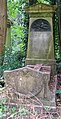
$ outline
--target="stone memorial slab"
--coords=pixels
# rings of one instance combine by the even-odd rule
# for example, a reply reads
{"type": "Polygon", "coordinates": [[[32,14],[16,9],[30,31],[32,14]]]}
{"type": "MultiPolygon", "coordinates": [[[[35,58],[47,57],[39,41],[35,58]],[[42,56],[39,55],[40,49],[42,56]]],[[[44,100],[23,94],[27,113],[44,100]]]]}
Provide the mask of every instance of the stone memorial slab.
{"type": "Polygon", "coordinates": [[[14,91],[20,92],[18,93],[24,94],[29,98],[35,98],[32,96],[37,96],[43,103],[45,105],[51,105],[51,92],[49,88],[49,84],[48,86],[50,79],[51,68],[48,66],[49,67],[44,67],[41,65],[37,65],[32,68],[32,66],[27,66],[23,68],[18,69],[11,71],[5,71],[4,74],[4,78],[6,81],[6,87],[8,84],[9,88],[10,86],[14,89],[16,90],[14,91]]]}

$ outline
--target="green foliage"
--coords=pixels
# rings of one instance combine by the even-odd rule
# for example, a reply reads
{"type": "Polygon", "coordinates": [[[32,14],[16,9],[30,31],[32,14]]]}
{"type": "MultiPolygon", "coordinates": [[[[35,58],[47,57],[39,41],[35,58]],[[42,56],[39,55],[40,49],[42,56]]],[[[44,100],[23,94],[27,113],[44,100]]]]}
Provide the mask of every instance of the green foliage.
{"type": "Polygon", "coordinates": [[[11,27],[11,38],[12,44],[11,49],[6,48],[5,53],[5,55],[3,67],[0,68],[3,68],[3,70],[14,69],[21,67],[25,65],[25,62],[24,61],[26,56],[27,42],[27,33],[28,15],[25,13],[24,8],[27,4],[28,4],[26,0],[8,0],[7,3],[8,9],[7,13],[8,11],[8,17],[13,23],[13,25],[11,27]]]}
{"type": "Polygon", "coordinates": [[[59,39],[59,35],[58,22],[58,14],[56,12],[54,19],[54,39],[55,43],[54,41],[55,47],[55,57],[58,62],[60,59],[60,52],[59,39]]]}
{"type": "Polygon", "coordinates": [[[20,43],[15,49],[14,46],[12,51],[9,50],[11,49],[7,49],[5,53],[5,57],[3,67],[4,70],[13,69],[11,70],[22,67],[23,66],[24,66],[25,57],[25,53],[23,48],[24,46],[22,44],[22,47],[20,43]]]}
{"type": "Polygon", "coordinates": [[[43,3],[48,4],[52,4],[52,0],[37,0],[38,3],[43,3]]]}
{"type": "Polygon", "coordinates": [[[30,114],[30,112],[23,107],[21,106],[19,109],[20,114],[21,116],[25,116],[30,114]]]}
{"type": "Polygon", "coordinates": [[[11,110],[11,113],[15,113],[16,111],[16,107],[14,105],[11,110]]]}
{"type": "Polygon", "coordinates": [[[41,0],[37,0],[38,3],[45,3],[46,2],[47,3],[49,1],[41,0]]]}
{"type": "Polygon", "coordinates": [[[56,90],[56,94],[61,94],[61,90],[56,90]]]}
{"type": "Polygon", "coordinates": [[[30,5],[38,3],[42,3],[51,4],[52,2],[52,0],[29,0],[30,5]]]}
{"type": "Polygon", "coordinates": [[[7,115],[8,112],[8,116],[11,115],[11,118],[14,118],[16,113],[18,114],[16,115],[23,116],[30,115],[30,112],[22,105],[20,106],[19,104],[19,107],[15,106],[15,103],[14,105],[10,105],[8,104],[8,100],[6,98],[2,98],[4,99],[0,100],[0,119],[2,119],[5,115],[5,119],[7,115]],[[7,105],[6,106],[6,104],[7,104],[7,105]],[[10,106],[10,107],[9,108],[9,106],[10,106]]]}
{"type": "Polygon", "coordinates": [[[0,119],[2,119],[3,115],[3,114],[0,109],[0,119]]]}
{"type": "Polygon", "coordinates": [[[0,101],[0,119],[2,119],[4,114],[8,111],[8,109],[6,105],[3,104],[6,103],[7,100],[4,98],[1,100],[0,101]]]}

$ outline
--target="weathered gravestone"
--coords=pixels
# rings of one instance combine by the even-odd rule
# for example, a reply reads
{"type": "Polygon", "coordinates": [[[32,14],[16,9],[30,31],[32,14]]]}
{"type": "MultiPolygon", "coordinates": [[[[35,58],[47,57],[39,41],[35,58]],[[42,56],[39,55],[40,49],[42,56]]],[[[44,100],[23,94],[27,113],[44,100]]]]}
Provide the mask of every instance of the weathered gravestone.
{"type": "Polygon", "coordinates": [[[55,12],[56,8],[56,6],[52,6],[43,4],[37,4],[30,7],[26,8],[26,11],[29,12],[30,16],[29,31],[28,48],[27,53],[26,64],[30,66],[26,66],[26,67],[11,71],[8,71],[4,72],[4,78],[6,81],[6,85],[10,86],[16,91],[21,94],[25,94],[27,98],[34,98],[34,96],[37,96],[44,105],[49,106],[47,105],[51,106],[51,105],[55,106],[55,96],[56,84],[54,79],[53,78],[54,84],[53,89],[52,91],[49,85],[49,84],[51,77],[51,70],[52,68],[52,73],[55,74],[55,63],[54,52],[53,30],[53,26],[52,21],[53,13],[55,12]],[[40,64],[45,64],[45,66],[39,65],[40,64]],[[33,64],[39,64],[37,65],[33,66],[35,65],[33,64]],[[46,66],[46,65],[50,65],[51,66],[46,66]]]}
{"type": "Polygon", "coordinates": [[[10,71],[5,71],[4,74],[4,78],[6,81],[6,87],[8,84],[9,88],[11,85],[12,89],[13,89],[17,92],[19,92],[21,94],[25,94],[27,98],[35,98],[32,96],[34,96],[38,97],[43,104],[49,106],[47,105],[51,106],[52,104],[52,100],[53,98],[54,99],[53,101],[54,105],[52,106],[55,106],[55,90],[54,91],[54,95],[52,99],[51,100],[52,94],[51,96],[51,92],[49,88],[49,84],[51,73],[51,67],[49,66],[45,66],[38,65],[34,66],[27,66],[23,68],[18,69],[10,71]]]}
{"type": "Polygon", "coordinates": [[[26,9],[26,10],[29,14],[30,19],[29,20],[29,28],[28,43],[28,48],[27,53],[26,64],[43,64],[52,66],[52,70],[56,71],[55,70],[55,64],[56,64],[54,56],[54,45],[53,30],[53,13],[55,12],[56,8],[55,4],[54,6],[52,6],[44,4],[35,4],[37,5],[33,5],[27,8],[26,9]]]}

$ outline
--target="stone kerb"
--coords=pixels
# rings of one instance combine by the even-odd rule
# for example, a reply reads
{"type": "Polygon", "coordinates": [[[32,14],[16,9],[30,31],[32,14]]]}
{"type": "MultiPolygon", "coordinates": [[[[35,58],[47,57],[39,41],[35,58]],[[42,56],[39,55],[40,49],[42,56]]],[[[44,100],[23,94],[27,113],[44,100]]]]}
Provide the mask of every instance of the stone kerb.
{"type": "MultiPolygon", "coordinates": [[[[51,72],[51,67],[49,66],[43,67],[42,65],[38,65],[31,67],[33,66],[29,65],[23,68],[18,69],[10,71],[5,71],[4,74],[4,78],[6,81],[6,87],[8,84],[9,88],[10,86],[14,89],[16,90],[14,91],[20,92],[18,93],[24,94],[29,98],[33,98],[33,96],[37,96],[42,102],[43,104],[49,106],[47,105],[51,106],[52,105],[51,103],[51,99],[52,95],[51,97],[51,92],[49,88],[49,84],[48,86],[50,80],[51,72]]],[[[55,95],[54,96],[54,105],[55,103],[55,95]]],[[[55,94],[55,90],[54,93],[55,94]]]]}

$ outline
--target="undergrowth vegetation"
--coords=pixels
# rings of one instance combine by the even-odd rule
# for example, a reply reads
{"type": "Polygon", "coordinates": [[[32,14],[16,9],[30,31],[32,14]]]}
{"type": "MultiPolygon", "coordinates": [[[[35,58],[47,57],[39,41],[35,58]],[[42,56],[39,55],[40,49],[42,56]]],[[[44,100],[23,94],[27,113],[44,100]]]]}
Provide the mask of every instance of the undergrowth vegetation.
{"type": "Polygon", "coordinates": [[[52,106],[53,107],[48,106],[44,106],[42,102],[36,97],[33,98],[35,99],[26,99],[26,97],[21,96],[21,97],[17,99],[15,97],[13,101],[10,97],[8,98],[6,97],[5,99],[5,97],[1,99],[0,100],[0,119],[6,119],[4,118],[9,119],[60,119],[61,117],[60,118],[61,110],[60,112],[61,108],[54,109],[56,108],[52,106]]]}
{"type": "MultiPolygon", "coordinates": [[[[7,0],[7,4],[8,12],[7,10],[8,18],[12,23],[11,30],[11,48],[9,43],[7,48],[7,46],[6,45],[5,54],[4,60],[3,67],[2,66],[3,70],[14,69],[21,67],[23,67],[25,65],[25,61],[27,46],[27,42],[28,26],[28,16],[25,11],[24,9],[26,5],[27,7],[28,3],[26,0],[21,0],[23,1],[19,0],[13,0],[15,1],[11,0],[7,0]]],[[[9,37],[8,41],[10,39],[9,37]]]]}

